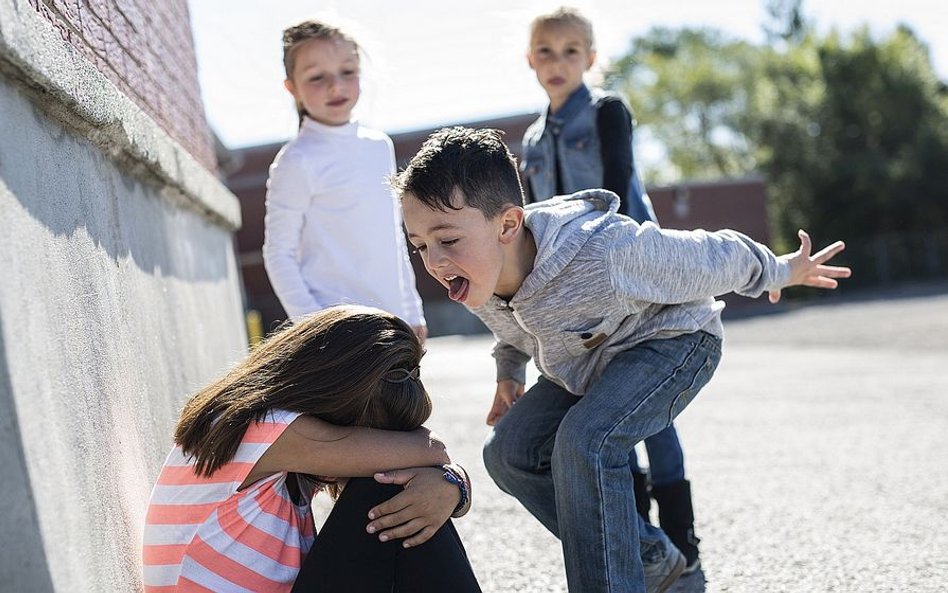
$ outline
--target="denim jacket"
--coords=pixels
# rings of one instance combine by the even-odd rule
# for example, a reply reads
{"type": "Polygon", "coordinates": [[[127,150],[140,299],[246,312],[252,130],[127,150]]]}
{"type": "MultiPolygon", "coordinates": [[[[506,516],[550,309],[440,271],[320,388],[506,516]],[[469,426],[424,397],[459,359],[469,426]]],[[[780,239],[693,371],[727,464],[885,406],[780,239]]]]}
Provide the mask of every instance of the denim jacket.
{"type": "MultiPolygon", "coordinates": [[[[527,130],[522,143],[523,152],[520,170],[529,186],[533,199],[537,201],[548,199],[558,193],[568,194],[587,189],[600,188],[603,184],[603,168],[597,118],[599,104],[610,93],[581,85],[555,114],[549,114],[549,106],[527,130]],[[557,192],[557,182],[555,168],[558,160],[561,190],[557,192]]],[[[629,178],[628,200],[624,211],[639,223],[648,220],[656,221],[650,200],[637,173],[634,168],[629,178]]]]}

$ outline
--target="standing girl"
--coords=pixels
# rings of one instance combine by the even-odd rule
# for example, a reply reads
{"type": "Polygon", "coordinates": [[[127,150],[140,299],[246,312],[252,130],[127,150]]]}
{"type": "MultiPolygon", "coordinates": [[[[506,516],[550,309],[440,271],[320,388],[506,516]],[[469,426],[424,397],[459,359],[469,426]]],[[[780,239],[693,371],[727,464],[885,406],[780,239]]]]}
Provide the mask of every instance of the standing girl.
{"type": "Polygon", "coordinates": [[[311,592],[319,591],[392,592],[480,591],[450,518],[465,513],[470,504],[470,486],[465,471],[449,462],[443,445],[421,426],[431,412],[431,402],[417,374],[423,347],[408,325],[391,314],[365,307],[345,306],[327,308],[278,331],[225,376],[197,393],[185,406],[175,430],[175,444],[155,484],[146,519],[143,554],[145,593],[204,591],[311,592]],[[310,505],[311,499],[327,482],[343,489],[317,538],[310,505]]]}
{"type": "Polygon", "coordinates": [[[305,21],[283,31],[283,48],[286,89],[294,96],[301,125],[297,136],[281,149],[270,168],[265,219],[264,261],[271,283],[287,314],[293,319],[336,303],[355,303],[377,307],[400,316],[424,340],[427,330],[402,230],[400,210],[386,182],[396,169],[392,140],[384,133],[366,128],[351,118],[360,94],[360,48],[353,38],[338,28],[318,21],[305,21]]]}

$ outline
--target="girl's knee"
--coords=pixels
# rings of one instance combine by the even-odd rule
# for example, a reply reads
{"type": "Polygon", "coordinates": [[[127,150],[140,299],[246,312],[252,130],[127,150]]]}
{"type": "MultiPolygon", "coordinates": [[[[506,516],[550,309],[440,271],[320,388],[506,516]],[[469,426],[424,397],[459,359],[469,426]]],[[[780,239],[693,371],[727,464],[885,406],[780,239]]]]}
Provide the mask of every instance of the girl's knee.
{"type": "Polygon", "coordinates": [[[381,484],[373,478],[365,477],[349,478],[338,499],[336,504],[352,504],[368,508],[380,504],[398,494],[403,490],[402,486],[391,484],[381,484]]]}

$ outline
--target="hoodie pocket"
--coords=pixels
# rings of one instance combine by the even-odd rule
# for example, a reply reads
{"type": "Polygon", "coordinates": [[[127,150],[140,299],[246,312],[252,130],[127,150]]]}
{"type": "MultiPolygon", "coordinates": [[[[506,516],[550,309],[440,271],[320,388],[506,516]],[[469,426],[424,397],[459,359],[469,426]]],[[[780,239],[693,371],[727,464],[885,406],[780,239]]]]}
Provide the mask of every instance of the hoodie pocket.
{"type": "Polygon", "coordinates": [[[608,317],[591,320],[591,322],[578,329],[568,330],[563,333],[562,340],[564,348],[573,356],[585,356],[607,342],[616,331],[622,319],[608,317]]]}

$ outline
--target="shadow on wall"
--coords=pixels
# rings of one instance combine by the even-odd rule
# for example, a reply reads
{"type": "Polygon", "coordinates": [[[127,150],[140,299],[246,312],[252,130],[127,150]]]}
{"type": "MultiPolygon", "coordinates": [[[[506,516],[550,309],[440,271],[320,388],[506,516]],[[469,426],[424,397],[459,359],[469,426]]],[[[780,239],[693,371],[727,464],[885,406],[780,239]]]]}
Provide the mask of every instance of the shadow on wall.
{"type": "Polygon", "coordinates": [[[0,465],[4,468],[4,479],[0,481],[0,504],[4,509],[0,523],[0,580],[3,590],[15,591],[23,593],[53,591],[44,549],[29,475],[22,447],[18,416],[14,402],[4,339],[2,318],[0,318],[0,465]]]}
{"type": "MultiPolygon", "coordinates": [[[[146,185],[135,176],[116,172],[116,167],[98,148],[76,137],[46,115],[11,86],[0,83],[0,178],[27,213],[56,236],[70,237],[84,233],[117,263],[127,258],[144,272],[191,281],[214,281],[226,278],[229,264],[227,252],[218,248],[219,234],[208,231],[213,225],[196,212],[182,209],[172,201],[186,202],[171,189],[146,185]],[[169,227],[174,227],[176,235],[187,236],[189,241],[170,241],[169,227]],[[37,137],[36,130],[41,130],[44,137],[37,137]]],[[[43,246],[19,246],[26,262],[44,262],[45,256],[34,251],[43,246]]]]}

